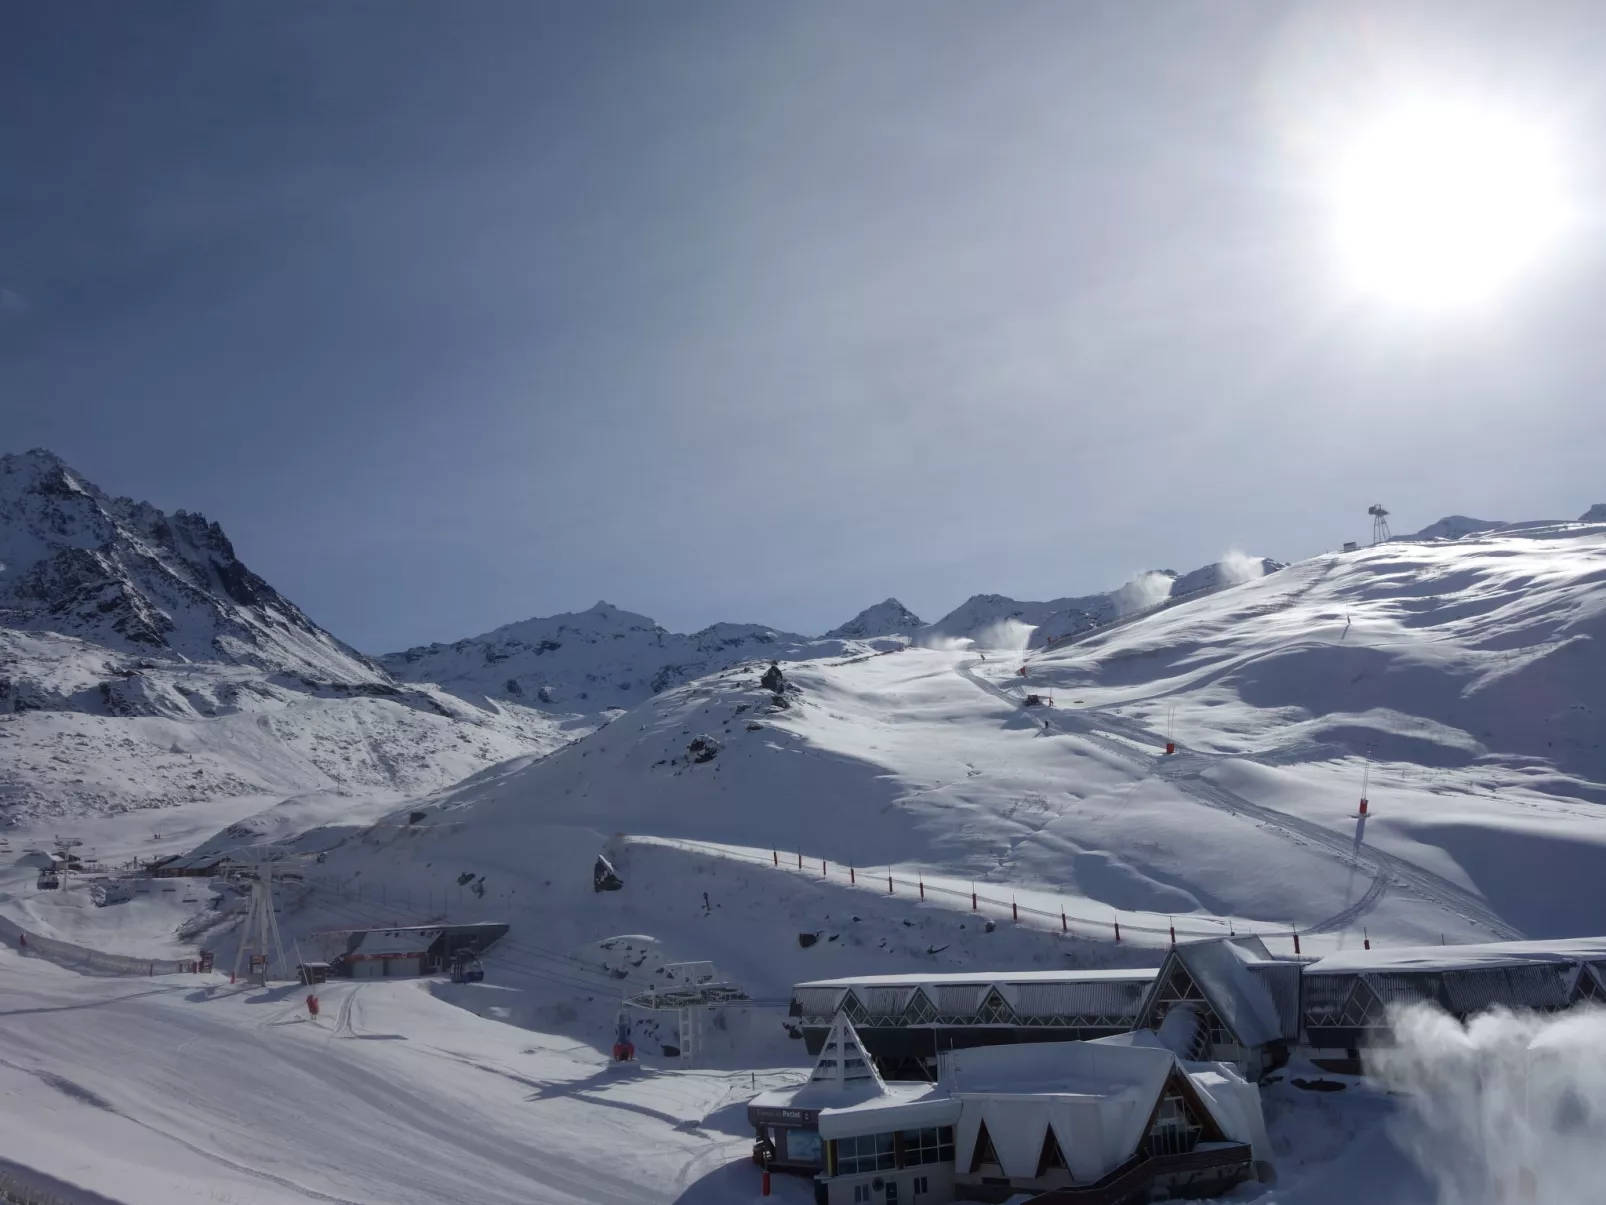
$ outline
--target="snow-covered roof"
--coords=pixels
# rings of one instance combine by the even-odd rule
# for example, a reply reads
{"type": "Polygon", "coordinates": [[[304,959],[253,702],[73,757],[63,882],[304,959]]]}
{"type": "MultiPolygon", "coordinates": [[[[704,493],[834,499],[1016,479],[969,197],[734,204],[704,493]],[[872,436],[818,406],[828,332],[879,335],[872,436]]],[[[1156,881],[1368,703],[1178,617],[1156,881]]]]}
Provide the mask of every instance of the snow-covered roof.
{"type": "Polygon", "coordinates": [[[934,974],[926,972],[884,975],[855,976],[802,982],[795,985],[795,989],[894,986],[906,987],[969,984],[1036,984],[1125,981],[1144,982],[1152,981],[1158,972],[1158,968],[1144,968],[1038,971],[992,971],[934,974]]]}
{"type": "Polygon", "coordinates": [[[914,1082],[894,1082],[885,1085],[882,1092],[876,1096],[820,1107],[817,1124],[821,1136],[829,1139],[863,1134],[956,1124],[961,1111],[961,1100],[939,1085],[914,1082]]]}
{"type": "Polygon", "coordinates": [[[887,1096],[889,1088],[882,1080],[870,1056],[866,1053],[850,1020],[844,1014],[837,1014],[808,1081],[800,1086],[769,1091],[753,1099],[751,1105],[758,1108],[810,1109],[845,1108],[887,1096]]]}
{"type": "Polygon", "coordinates": [[[1266,1149],[1257,1088],[1244,1082],[1230,1067],[1214,1064],[1181,1064],[1172,1051],[1151,1043],[1068,1042],[984,1047],[950,1052],[942,1056],[942,1084],[962,1102],[956,1137],[956,1166],[969,1166],[983,1123],[1006,1176],[1033,1179],[1050,1126],[1074,1180],[1085,1183],[1100,1179],[1132,1155],[1137,1148],[1167,1080],[1179,1069],[1193,1084],[1204,1107],[1227,1137],[1266,1149]]]}
{"type": "Polygon", "coordinates": [[[1258,1046],[1287,1036],[1286,1028],[1268,983],[1255,968],[1286,966],[1272,958],[1263,943],[1257,937],[1240,937],[1188,943],[1177,946],[1173,955],[1181,962],[1223,1022],[1245,1046],[1258,1046]]]}
{"type": "Polygon", "coordinates": [[[364,934],[360,945],[348,957],[359,959],[378,956],[424,955],[443,931],[438,928],[411,928],[386,931],[374,931],[364,934]]]}
{"type": "Polygon", "coordinates": [[[1418,971],[1423,972],[1491,968],[1533,963],[1593,962],[1606,960],[1606,937],[1494,943],[1453,946],[1431,946],[1347,951],[1327,956],[1306,966],[1303,973],[1307,975],[1418,971]]]}
{"type": "Polygon", "coordinates": [[[1126,971],[1079,971],[998,973],[976,972],[948,975],[912,974],[816,981],[795,985],[794,996],[803,1017],[818,1019],[846,1008],[861,1024],[886,1025],[973,1024],[1017,1024],[1027,1018],[1057,1018],[1062,1025],[1072,1018],[1103,1018],[1107,1024],[1122,1025],[1136,1016],[1156,972],[1150,967],[1126,971]],[[994,995],[1002,1004],[988,1002],[994,995]]]}
{"type": "Polygon", "coordinates": [[[823,1045],[810,1079],[810,1084],[818,1084],[840,1092],[877,1094],[884,1090],[884,1085],[869,1054],[864,1050],[858,1034],[845,1014],[838,1014],[823,1045]]]}

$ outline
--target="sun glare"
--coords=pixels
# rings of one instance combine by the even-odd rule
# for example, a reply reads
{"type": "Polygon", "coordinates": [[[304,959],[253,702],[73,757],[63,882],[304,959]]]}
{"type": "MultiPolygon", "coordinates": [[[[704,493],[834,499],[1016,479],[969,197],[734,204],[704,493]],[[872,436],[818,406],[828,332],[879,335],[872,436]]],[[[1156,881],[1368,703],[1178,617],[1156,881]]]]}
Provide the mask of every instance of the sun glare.
{"type": "Polygon", "coordinates": [[[1363,131],[1339,159],[1333,198],[1340,263],[1350,285],[1366,293],[1406,305],[1439,308],[1483,303],[1497,296],[1539,264],[1553,247],[1564,219],[1565,199],[1557,150],[1544,130],[1471,107],[1442,106],[1401,111],[1363,131]]]}

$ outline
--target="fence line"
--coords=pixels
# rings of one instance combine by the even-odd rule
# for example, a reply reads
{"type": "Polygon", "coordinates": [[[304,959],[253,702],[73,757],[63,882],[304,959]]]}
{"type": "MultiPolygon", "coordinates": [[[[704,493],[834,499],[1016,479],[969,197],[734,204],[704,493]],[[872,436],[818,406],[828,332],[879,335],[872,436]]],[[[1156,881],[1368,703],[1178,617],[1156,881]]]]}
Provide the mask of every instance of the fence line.
{"type": "Polygon", "coordinates": [[[1164,936],[1173,942],[1182,937],[1250,936],[1292,942],[1294,953],[1300,953],[1299,933],[1293,925],[1279,927],[1239,926],[1234,922],[1214,919],[1201,923],[1197,917],[1172,920],[1163,926],[1111,911],[1107,920],[1074,914],[1065,905],[1057,912],[985,893],[974,887],[968,890],[925,881],[920,873],[911,878],[890,867],[847,866],[794,850],[784,854],[774,848],[767,860],[761,852],[687,839],[662,839],[631,837],[631,841],[685,848],[729,859],[761,865],[817,881],[837,880],[846,885],[883,894],[914,896],[922,900],[932,896],[949,898],[968,905],[970,911],[997,910],[1019,924],[1024,918],[1047,922],[1046,927],[1061,933],[1120,940],[1128,933],[1164,936]]]}
{"type": "Polygon", "coordinates": [[[25,949],[26,953],[84,972],[118,976],[150,976],[180,973],[194,964],[194,960],[151,959],[111,954],[57,939],[45,937],[24,929],[8,918],[0,916],[0,936],[14,947],[25,949]],[[25,936],[26,946],[21,945],[25,936]]]}

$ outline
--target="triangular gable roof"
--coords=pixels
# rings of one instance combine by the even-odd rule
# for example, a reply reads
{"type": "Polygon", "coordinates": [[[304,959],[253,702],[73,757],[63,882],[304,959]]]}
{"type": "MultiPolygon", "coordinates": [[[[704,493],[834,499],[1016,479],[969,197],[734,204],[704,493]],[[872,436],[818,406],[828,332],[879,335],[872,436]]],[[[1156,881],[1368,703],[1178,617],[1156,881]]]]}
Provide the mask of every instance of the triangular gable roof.
{"type": "Polygon", "coordinates": [[[1271,1149],[1265,1127],[1259,1087],[1246,1081],[1224,1065],[1195,1065],[1188,1068],[1186,1078],[1227,1139],[1250,1144],[1255,1160],[1271,1159],[1271,1149]]]}
{"type": "Polygon", "coordinates": [[[824,1043],[809,1082],[810,1088],[835,1089],[845,1094],[851,1093],[859,1097],[884,1094],[885,1086],[870,1057],[863,1047],[858,1034],[845,1012],[838,1012],[824,1043]]]}
{"type": "Polygon", "coordinates": [[[1040,1178],[1049,1170],[1055,1168],[1068,1168],[1067,1164],[1051,1124],[1045,1130],[1036,1171],[1036,1178],[1040,1178]]]}
{"type": "Polygon", "coordinates": [[[1092,1041],[979,1047],[943,1053],[951,1090],[963,1101],[956,1136],[957,1167],[968,1168],[975,1161],[978,1135],[984,1120],[1007,1175],[1033,1179],[1045,1139],[1045,1122],[1053,1127],[1055,1138],[1074,1181],[1085,1183],[1097,1180],[1134,1153],[1169,1074],[1179,1066],[1174,1053],[1159,1047],[1106,1045],[1092,1041]]]}
{"type": "Polygon", "coordinates": [[[1004,1174],[1012,1178],[1029,1179],[1034,1178],[1047,1127],[1047,1116],[1040,1100],[1033,1096],[996,1097],[985,1100],[982,1106],[982,1118],[1004,1174]]]}
{"type": "Polygon", "coordinates": [[[975,1132],[971,1136],[970,1153],[964,1164],[971,1174],[977,1173],[982,1166],[996,1164],[998,1160],[997,1150],[984,1121],[978,1120],[975,1124],[975,1132]]]}
{"type": "Polygon", "coordinates": [[[1256,937],[1209,940],[1178,945],[1168,955],[1142,1014],[1148,1026],[1154,1026],[1153,1007],[1179,968],[1183,970],[1227,1030],[1244,1046],[1259,1046],[1282,1038],[1283,1027],[1271,992],[1264,980],[1250,970],[1253,964],[1273,961],[1263,943],[1256,937]]]}

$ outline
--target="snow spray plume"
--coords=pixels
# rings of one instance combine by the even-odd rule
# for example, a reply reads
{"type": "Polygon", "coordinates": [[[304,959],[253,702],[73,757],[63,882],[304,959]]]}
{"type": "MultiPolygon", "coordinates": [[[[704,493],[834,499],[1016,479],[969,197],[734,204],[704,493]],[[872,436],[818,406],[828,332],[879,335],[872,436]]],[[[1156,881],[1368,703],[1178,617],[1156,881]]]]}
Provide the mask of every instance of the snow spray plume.
{"type": "Polygon", "coordinates": [[[971,647],[975,643],[968,637],[949,636],[938,634],[925,634],[918,638],[919,647],[948,652],[962,651],[971,647]]]}
{"type": "Polygon", "coordinates": [[[1112,595],[1119,616],[1130,615],[1165,602],[1170,596],[1173,580],[1169,575],[1158,571],[1149,571],[1139,575],[1124,585],[1112,595]]]}
{"type": "Polygon", "coordinates": [[[1235,585],[1265,576],[1265,567],[1263,558],[1253,557],[1235,548],[1225,553],[1218,563],[1218,567],[1221,580],[1224,585],[1235,585]]]}
{"type": "Polygon", "coordinates": [[[1398,1142],[1437,1187],[1440,1205],[1565,1205],[1599,1198],[1601,1152],[1606,1146],[1606,1009],[1579,1007],[1558,1015],[1494,1011],[1463,1024],[1434,1007],[1417,1005],[1393,1013],[1397,1045],[1368,1059],[1370,1070],[1388,1087],[1405,1095],[1408,1123],[1398,1142]]]}
{"type": "Polygon", "coordinates": [[[1006,618],[988,625],[976,633],[975,645],[980,648],[1010,651],[1020,651],[1028,648],[1032,632],[1036,630],[1035,625],[1027,624],[1013,618],[1006,618]]]}

